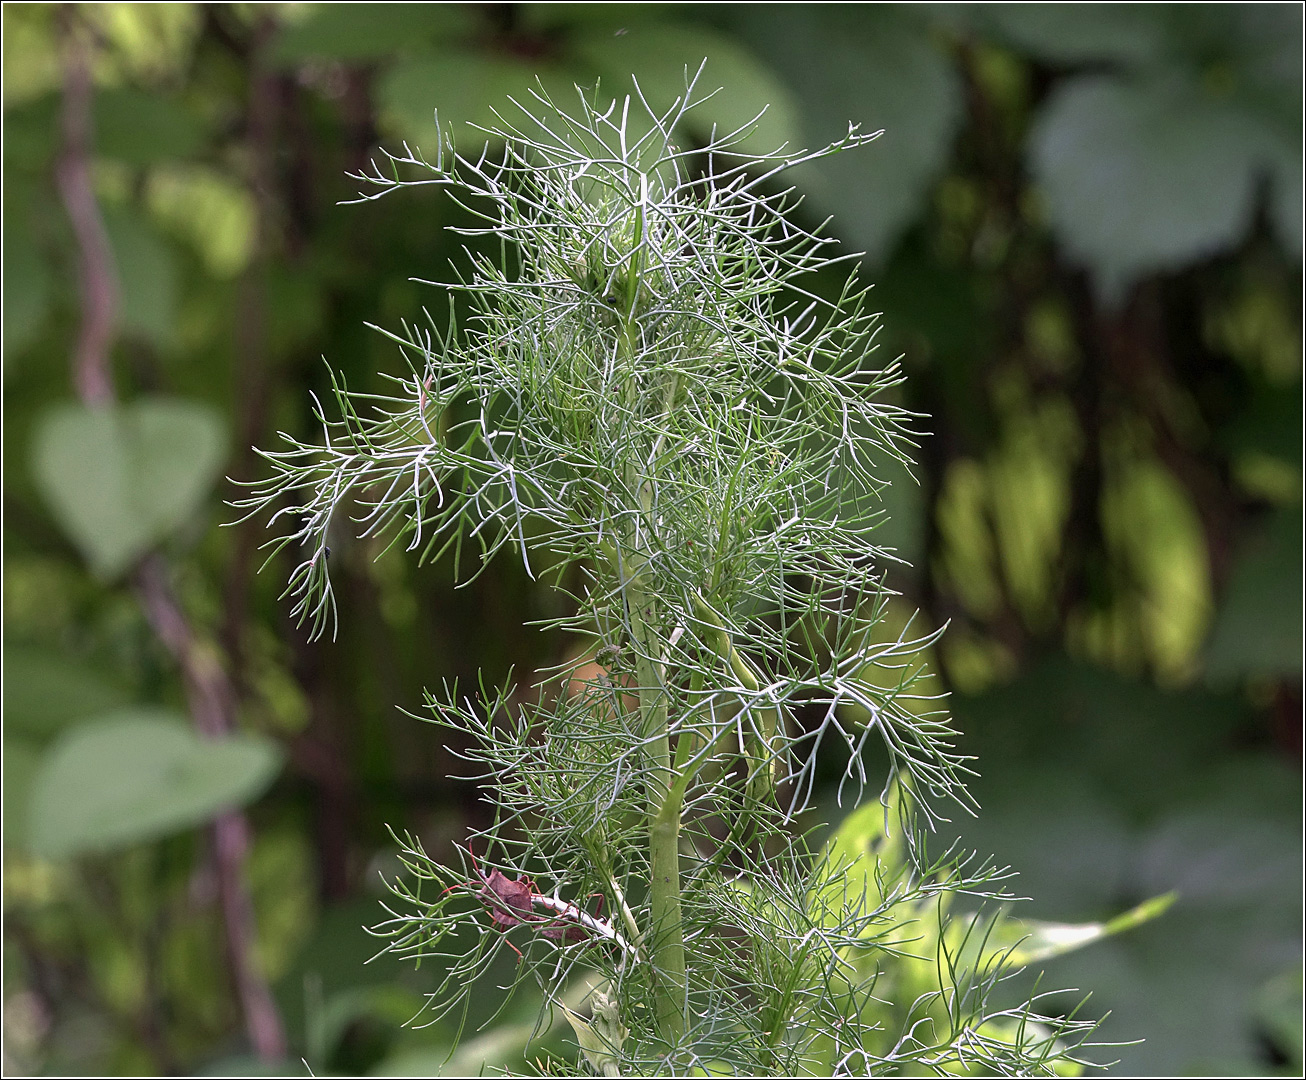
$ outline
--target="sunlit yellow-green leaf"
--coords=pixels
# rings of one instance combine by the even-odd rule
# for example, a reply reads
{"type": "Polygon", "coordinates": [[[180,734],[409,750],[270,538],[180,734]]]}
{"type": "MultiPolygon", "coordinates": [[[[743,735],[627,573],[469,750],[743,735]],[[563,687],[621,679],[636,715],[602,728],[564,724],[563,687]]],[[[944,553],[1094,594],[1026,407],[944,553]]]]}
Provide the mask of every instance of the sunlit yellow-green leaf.
{"type": "Polygon", "coordinates": [[[255,208],[249,190],[229,173],[208,166],[170,164],[152,169],[146,187],[146,202],[151,212],[177,235],[187,240],[195,249],[215,277],[232,278],[246,266],[253,252],[255,237],[255,208]]]}

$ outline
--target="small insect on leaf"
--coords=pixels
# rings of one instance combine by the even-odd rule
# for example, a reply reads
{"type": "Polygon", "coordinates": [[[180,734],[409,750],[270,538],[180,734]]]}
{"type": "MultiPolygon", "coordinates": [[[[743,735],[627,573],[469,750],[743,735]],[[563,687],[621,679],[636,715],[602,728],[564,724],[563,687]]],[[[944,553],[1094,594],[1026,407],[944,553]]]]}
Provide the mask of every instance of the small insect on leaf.
{"type": "Polygon", "coordinates": [[[536,892],[530,879],[513,880],[496,869],[483,877],[483,885],[479,891],[490,910],[492,919],[496,925],[507,927],[539,918],[532,911],[532,897],[536,892]]]}

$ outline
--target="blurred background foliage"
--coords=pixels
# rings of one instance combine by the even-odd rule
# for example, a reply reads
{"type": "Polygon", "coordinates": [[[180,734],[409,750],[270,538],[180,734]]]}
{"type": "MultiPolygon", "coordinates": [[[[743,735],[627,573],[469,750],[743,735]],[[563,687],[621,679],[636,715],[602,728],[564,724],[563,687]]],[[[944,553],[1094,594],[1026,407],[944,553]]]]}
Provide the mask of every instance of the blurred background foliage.
{"type": "MultiPolygon", "coordinates": [[[[434,144],[433,107],[467,150],[496,105],[536,83],[565,100],[573,82],[669,100],[706,55],[711,121],[734,127],[769,102],[756,142],[816,145],[858,120],[880,140],[796,176],[810,225],[833,215],[833,230],[864,256],[885,317],[877,358],[905,357],[904,404],[928,416],[915,477],[896,476],[882,535],[912,565],[892,569],[903,622],[950,624],[931,663],[978,761],[981,817],[954,823],[966,844],[1016,866],[1033,917],[1092,921],[1173,888],[1181,898],[1162,919],[1056,963],[1048,982],[1089,989],[1106,1038],[1143,1041],[1103,1053],[1122,1074],[1301,1074],[1302,12],[1298,5],[694,5],[10,4],[4,6],[4,1072],[67,1074],[258,1071],[231,973],[212,820],[222,807],[243,806],[250,838],[241,869],[256,928],[247,960],[273,993],[294,1069],[376,1075],[441,1069],[453,1032],[409,1026],[432,976],[373,956],[380,874],[394,869],[390,822],[445,852],[491,811],[433,731],[398,713],[444,677],[532,671],[569,649],[523,626],[559,601],[505,559],[469,587],[342,534],[332,545],[341,618],[338,640],[308,643],[278,598],[288,566],[258,572],[263,522],[237,523],[225,505],[279,431],[308,432],[310,395],[328,387],[323,356],[357,388],[398,367],[394,350],[364,322],[392,325],[444,300],[412,279],[446,277],[456,208],[432,195],[339,209],[377,145],[434,144]],[[82,316],[76,241],[56,183],[70,42],[84,42],[94,83],[92,179],[120,282],[112,422],[76,403],[71,361],[82,316]],[[199,670],[226,678],[239,728],[217,742],[197,736],[189,691],[199,670]],[[149,612],[150,583],[172,591],[190,651],[169,650],[149,612]]],[[[469,1034],[447,1072],[515,1061],[536,1017],[529,1001],[494,1028],[469,1034]]]]}

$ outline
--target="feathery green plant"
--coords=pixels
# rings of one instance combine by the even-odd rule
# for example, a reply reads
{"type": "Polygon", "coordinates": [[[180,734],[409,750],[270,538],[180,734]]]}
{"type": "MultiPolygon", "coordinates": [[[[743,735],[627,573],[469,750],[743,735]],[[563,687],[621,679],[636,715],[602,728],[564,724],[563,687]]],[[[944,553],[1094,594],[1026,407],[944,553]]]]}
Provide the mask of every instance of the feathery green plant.
{"type": "Polygon", "coordinates": [[[409,363],[388,397],[336,390],[339,419],[318,410],[325,438],[265,454],[275,473],[244,502],[295,524],[277,543],[306,552],[289,585],[315,634],[333,619],[325,544],[329,524],[342,514],[428,560],[476,546],[477,572],[503,547],[558,584],[579,579],[568,615],[546,623],[588,642],[585,658],[544,678],[526,705],[502,687],[465,698],[454,685],[428,697],[434,721],[476,736],[475,763],[497,793],[497,823],[472,839],[464,867],[446,868],[407,836],[390,948],[449,963],[437,1010],[460,1007],[501,948],[521,949],[518,980],[533,979],[553,1005],[583,976],[595,987],[589,1020],[567,1010],[587,1063],[599,1073],[685,1073],[1046,1072],[1065,1067],[1085,1028],[1042,1025],[1029,1009],[989,1017],[984,999],[1001,968],[1001,952],[949,947],[942,897],[1000,895],[1001,873],[948,856],[927,866],[914,822],[930,822],[941,800],[968,801],[947,712],[918,692],[922,640],[882,634],[891,554],[873,543],[885,461],[909,462],[912,417],[886,399],[901,372],[868,365],[876,323],[850,257],[790,218],[797,201],[777,180],[787,168],[869,143],[856,129],[821,151],[754,156],[743,149],[753,123],[694,147],[678,143],[683,120],[703,99],[689,78],[685,95],[664,112],[637,96],[602,107],[593,95],[568,113],[543,96],[489,132],[488,149],[474,160],[456,155],[442,133],[433,161],[408,148],[365,177],[368,199],[421,183],[446,187],[478,223],[461,231],[500,240],[498,258],[469,254],[470,271],[453,285],[474,312],[466,326],[405,326],[392,337],[409,363]],[[880,800],[895,859],[818,847],[795,823],[813,792],[817,759],[839,747],[848,759],[842,785],[862,793],[866,745],[880,739],[893,763],[880,800]],[[931,986],[883,975],[924,940],[944,950],[931,986]],[[834,271],[844,283],[832,302],[809,283],[834,271]]]}

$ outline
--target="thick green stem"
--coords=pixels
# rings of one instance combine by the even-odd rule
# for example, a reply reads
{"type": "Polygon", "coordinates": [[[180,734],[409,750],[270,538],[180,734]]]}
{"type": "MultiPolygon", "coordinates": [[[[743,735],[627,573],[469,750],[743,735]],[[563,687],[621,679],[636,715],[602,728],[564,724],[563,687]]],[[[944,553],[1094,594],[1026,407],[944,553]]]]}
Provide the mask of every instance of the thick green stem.
{"type": "Polygon", "coordinates": [[[686,961],[682,922],[678,845],[684,788],[674,783],[668,724],[668,704],[662,666],[654,657],[659,642],[648,623],[649,601],[637,572],[627,582],[630,624],[636,643],[642,735],[646,752],[646,797],[650,866],[650,895],[649,957],[653,980],[655,1020],[660,1036],[673,1046],[682,1038],[685,1029],[686,961]]]}
{"type": "MultiPolygon", "coordinates": [[[[679,864],[679,837],[684,787],[674,783],[668,717],[669,706],[661,642],[655,626],[655,599],[647,594],[644,579],[653,533],[653,490],[631,459],[625,471],[626,488],[636,495],[639,504],[634,526],[614,567],[625,586],[628,619],[637,657],[641,727],[646,756],[646,806],[650,865],[648,949],[653,990],[655,1023],[660,1037],[674,1048],[684,1037],[687,988],[679,864]]],[[[627,365],[626,401],[631,406],[639,384],[634,368],[639,333],[635,317],[645,256],[643,203],[648,195],[644,187],[635,225],[636,244],[630,256],[624,325],[618,349],[627,365]]],[[[674,393],[665,408],[674,408],[674,393]]]]}

